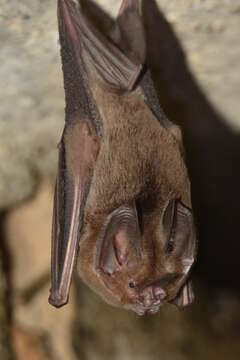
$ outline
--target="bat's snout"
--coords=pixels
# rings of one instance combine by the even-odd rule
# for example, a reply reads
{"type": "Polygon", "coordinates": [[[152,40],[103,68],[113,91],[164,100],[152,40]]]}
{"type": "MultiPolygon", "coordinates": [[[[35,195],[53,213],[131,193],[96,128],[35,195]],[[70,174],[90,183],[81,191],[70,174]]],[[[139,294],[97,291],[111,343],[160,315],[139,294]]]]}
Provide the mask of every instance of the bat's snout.
{"type": "Polygon", "coordinates": [[[166,291],[162,288],[158,286],[152,285],[148,286],[140,293],[140,301],[146,306],[151,306],[151,305],[159,303],[164,300],[167,296],[167,295],[166,291]]]}
{"type": "Polygon", "coordinates": [[[150,285],[146,287],[140,292],[140,293],[137,300],[137,304],[132,307],[132,310],[138,314],[138,315],[153,314],[158,312],[160,308],[163,304],[165,299],[167,298],[167,294],[166,290],[165,290],[159,286],[154,285],[150,285]]]}
{"type": "Polygon", "coordinates": [[[158,286],[152,285],[148,286],[141,292],[139,299],[140,297],[140,301],[147,307],[150,307],[154,305],[160,304],[167,296],[167,295],[166,291],[162,288],[158,286]]]}

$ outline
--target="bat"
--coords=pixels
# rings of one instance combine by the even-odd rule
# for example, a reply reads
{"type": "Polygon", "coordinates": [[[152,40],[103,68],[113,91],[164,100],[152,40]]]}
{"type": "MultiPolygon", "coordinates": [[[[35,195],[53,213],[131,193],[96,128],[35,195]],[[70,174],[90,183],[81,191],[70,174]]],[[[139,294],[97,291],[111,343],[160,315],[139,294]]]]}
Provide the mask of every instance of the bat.
{"type": "Polygon", "coordinates": [[[157,312],[164,303],[173,303],[181,309],[194,302],[194,295],[189,275],[196,256],[196,234],[191,206],[190,183],[186,166],[180,129],[168,120],[161,108],[146,61],[146,44],[139,0],[123,0],[113,28],[106,37],[85,16],[79,3],[72,0],[58,0],[58,20],[65,93],[65,127],[58,147],[59,155],[54,205],[52,236],[51,285],[49,302],[56,307],[64,306],[68,301],[73,272],[76,267],[83,281],[109,304],[133,310],[140,315],[157,312]]]}

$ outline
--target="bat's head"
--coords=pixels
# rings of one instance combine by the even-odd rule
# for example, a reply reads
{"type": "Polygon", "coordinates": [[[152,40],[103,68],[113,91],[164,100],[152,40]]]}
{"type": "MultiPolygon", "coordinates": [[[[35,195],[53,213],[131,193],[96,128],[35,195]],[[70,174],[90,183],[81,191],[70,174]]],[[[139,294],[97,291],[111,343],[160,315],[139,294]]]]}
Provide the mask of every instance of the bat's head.
{"type": "Polygon", "coordinates": [[[122,206],[113,211],[106,219],[97,242],[97,250],[95,260],[95,268],[101,285],[99,293],[107,302],[130,309],[141,315],[148,313],[156,313],[164,303],[174,303],[181,309],[193,302],[193,293],[190,281],[188,279],[190,269],[194,261],[195,254],[196,238],[191,210],[182,204],[179,200],[170,199],[163,209],[156,209],[147,215],[140,212],[144,211],[135,203],[122,206]]]}

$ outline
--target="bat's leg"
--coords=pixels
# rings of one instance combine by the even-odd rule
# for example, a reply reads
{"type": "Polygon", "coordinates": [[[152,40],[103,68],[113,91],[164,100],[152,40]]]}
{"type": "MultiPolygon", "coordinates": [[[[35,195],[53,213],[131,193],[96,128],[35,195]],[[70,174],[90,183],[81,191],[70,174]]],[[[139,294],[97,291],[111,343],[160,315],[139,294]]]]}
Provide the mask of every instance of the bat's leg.
{"type": "Polygon", "coordinates": [[[87,122],[80,119],[70,126],[66,126],[59,148],[59,162],[54,203],[52,242],[52,260],[51,283],[51,290],[49,300],[51,304],[57,307],[65,305],[68,301],[70,286],[78,252],[79,243],[83,222],[83,216],[86,199],[89,189],[89,184],[93,167],[96,161],[99,150],[100,144],[94,131],[87,122]]]}

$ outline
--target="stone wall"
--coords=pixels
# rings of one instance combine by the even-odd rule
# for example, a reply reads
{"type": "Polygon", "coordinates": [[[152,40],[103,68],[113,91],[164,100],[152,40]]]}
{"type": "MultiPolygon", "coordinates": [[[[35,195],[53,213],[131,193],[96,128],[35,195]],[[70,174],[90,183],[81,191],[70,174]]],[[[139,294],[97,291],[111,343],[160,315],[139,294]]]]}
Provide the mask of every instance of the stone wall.
{"type": "MultiPolygon", "coordinates": [[[[0,72],[1,86],[2,90],[0,96],[0,135],[1,141],[0,164],[0,208],[5,208],[11,206],[32,194],[36,188],[39,177],[53,174],[56,162],[56,145],[61,133],[63,122],[63,111],[64,105],[56,19],[56,2],[47,0],[39,1],[22,0],[18,1],[0,0],[0,36],[1,46],[0,57],[1,65],[0,72]]],[[[226,121],[235,127],[239,129],[239,102],[240,64],[238,60],[240,50],[238,44],[240,11],[239,6],[235,0],[209,0],[205,1],[197,0],[175,0],[170,2],[165,0],[158,0],[159,5],[164,15],[177,34],[186,53],[190,67],[205,93],[213,104],[225,117],[226,121]]],[[[119,8],[120,1],[98,1],[98,4],[114,16],[119,8]]],[[[146,0],[143,7],[150,8],[146,0]]],[[[160,42],[165,43],[163,37],[160,42]]]]}
{"type": "MultiPolygon", "coordinates": [[[[239,245],[236,241],[239,236],[240,158],[239,128],[240,54],[239,40],[240,34],[240,8],[236,0],[158,0],[158,8],[153,0],[143,0],[143,14],[147,30],[148,58],[163,107],[170,118],[182,126],[190,175],[192,181],[193,201],[199,232],[200,247],[198,264],[195,271],[196,303],[190,310],[180,313],[172,306],[166,307],[160,314],[150,317],[139,318],[131,313],[112,308],[104,304],[77,279],[72,290],[70,305],[58,311],[48,305],[52,200],[57,157],[56,145],[60,137],[64,122],[64,101],[56,19],[56,1],[44,0],[0,0],[0,189],[0,210],[4,212],[0,246],[0,359],[7,360],[13,358],[10,347],[14,350],[16,359],[91,360],[146,359],[150,360],[227,359],[236,360],[240,358],[240,352],[238,330],[240,323],[238,264],[239,245]],[[3,258],[7,260],[10,273],[1,264],[3,258]]],[[[120,0],[100,0],[96,2],[106,11],[102,12],[88,0],[82,0],[83,5],[89,4],[89,13],[101,27],[106,28],[112,23],[107,14],[116,15],[120,0]]]]}

